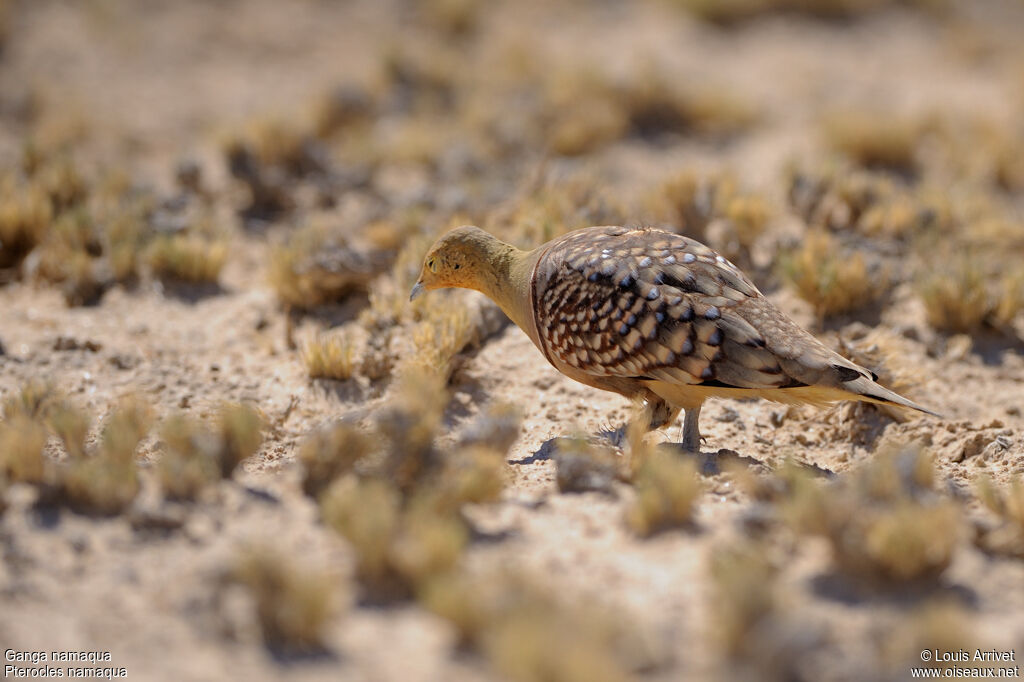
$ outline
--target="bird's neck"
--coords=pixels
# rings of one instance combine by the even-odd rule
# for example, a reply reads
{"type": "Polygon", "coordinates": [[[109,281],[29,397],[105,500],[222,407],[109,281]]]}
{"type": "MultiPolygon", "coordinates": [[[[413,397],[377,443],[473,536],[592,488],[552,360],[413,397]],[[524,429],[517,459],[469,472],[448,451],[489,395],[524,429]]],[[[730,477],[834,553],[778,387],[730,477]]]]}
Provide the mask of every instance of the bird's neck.
{"type": "Polygon", "coordinates": [[[532,337],[534,325],[530,297],[530,287],[537,251],[524,251],[495,239],[492,244],[488,244],[487,251],[483,259],[477,288],[495,302],[511,320],[532,337]]]}

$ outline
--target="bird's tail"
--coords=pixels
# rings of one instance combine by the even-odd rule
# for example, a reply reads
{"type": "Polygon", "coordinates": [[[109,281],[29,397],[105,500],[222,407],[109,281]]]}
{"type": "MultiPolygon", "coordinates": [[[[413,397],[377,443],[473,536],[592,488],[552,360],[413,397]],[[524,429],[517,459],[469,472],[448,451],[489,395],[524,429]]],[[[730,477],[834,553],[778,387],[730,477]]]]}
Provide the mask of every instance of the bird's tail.
{"type": "Polygon", "coordinates": [[[919,411],[937,417],[943,416],[918,404],[884,387],[867,377],[860,376],[855,379],[840,383],[842,388],[855,396],[855,399],[887,405],[895,405],[919,411]]]}

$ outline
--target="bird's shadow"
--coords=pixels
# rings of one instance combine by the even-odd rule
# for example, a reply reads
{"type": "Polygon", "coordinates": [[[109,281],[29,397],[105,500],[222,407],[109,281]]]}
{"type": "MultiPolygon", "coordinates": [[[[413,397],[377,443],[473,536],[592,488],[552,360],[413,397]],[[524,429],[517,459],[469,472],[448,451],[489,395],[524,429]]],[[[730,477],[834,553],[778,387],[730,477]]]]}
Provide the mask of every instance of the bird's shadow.
{"type": "MultiPolygon", "coordinates": [[[[695,460],[701,473],[706,476],[714,476],[731,467],[759,468],[764,466],[763,462],[732,450],[723,448],[716,451],[706,450],[695,452],[684,447],[681,443],[666,441],[659,446],[675,449],[682,458],[691,458],[695,460]]],[[[567,436],[555,436],[543,442],[536,451],[519,459],[507,460],[510,465],[527,465],[556,459],[560,440],[564,441],[567,436]]],[[[591,439],[595,441],[603,440],[618,450],[625,450],[627,446],[624,428],[598,432],[591,439]]],[[[810,464],[819,474],[830,475],[832,473],[810,464]]]]}
{"type": "Polygon", "coordinates": [[[550,461],[554,459],[554,455],[557,449],[557,441],[563,437],[557,436],[544,442],[536,451],[529,455],[516,459],[507,460],[509,464],[520,465],[527,465],[545,461],[550,461]]]}
{"type": "Polygon", "coordinates": [[[849,606],[861,604],[884,604],[906,607],[913,606],[935,598],[937,594],[950,598],[970,608],[977,607],[978,595],[971,587],[955,583],[947,583],[938,579],[888,586],[860,579],[838,569],[815,575],[810,582],[810,587],[814,594],[824,599],[849,606]]]}

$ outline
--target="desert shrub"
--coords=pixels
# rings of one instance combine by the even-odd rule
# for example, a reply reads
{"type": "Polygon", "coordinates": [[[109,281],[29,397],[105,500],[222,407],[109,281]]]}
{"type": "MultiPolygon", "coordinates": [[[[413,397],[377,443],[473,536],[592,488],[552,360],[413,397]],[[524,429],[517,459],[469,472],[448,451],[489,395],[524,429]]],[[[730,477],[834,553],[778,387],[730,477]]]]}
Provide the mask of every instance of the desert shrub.
{"type": "Polygon", "coordinates": [[[304,487],[308,493],[318,495],[323,522],[346,538],[356,554],[357,576],[367,599],[390,600],[410,597],[430,581],[454,569],[469,538],[469,528],[461,512],[464,505],[494,501],[504,486],[504,458],[513,430],[510,410],[500,406],[485,412],[454,447],[439,449],[435,442],[444,402],[437,398],[445,392],[435,375],[404,376],[389,407],[376,414],[369,434],[341,424],[312,437],[303,447],[301,456],[305,469],[304,487]]]}
{"type": "Polygon", "coordinates": [[[691,170],[685,170],[673,174],[663,181],[649,200],[651,213],[659,219],[670,223],[679,232],[701,241],[706,239],[706,229],[715,216],[722,195],[732,196],[734,183],[725,177],[701,176],[691,170]]]}
{"type": "Polygon", "coordinates": [[[560,438],[554,443],[552,456],[556,465],[556,483],[560,492],[584,492],[588,491],[611,492],[613,483],[621,476],[620,457],[610,443],[595,442],[582,436],[567,438],[560,438]]]}
{"type": "Polygon", "coordinates": [[[952,263],[947,263],[946,267],[933,269],[918,280],[917,285],[918,292],[925,307],[926,319],[931,326],[941,331],[966,333],[979,331],[984,326],[1000,329],[1009,328],[1018,314],[1024,307],[1024,278],[1019,271],[1005,270],[994,274],[990,273],[983,267],[984,257],[969,252],[951,257],[952,263]]]}
{"type": "Polygon", "coordinates": [[[630,217],[627,211],[597,178],[584,175],[577,175],[566,179],[556,179],[545,176],[538,178],[535,186],[511,203],[492,211],[485,222],[485,229],[500,235],[514,243],[527,245],[531,248],[575,229],[595,225],[624,225],[630,217]]]}
{"type": "Polygon", "coordinates": [[[369,120],[375,108],[375,104],[372,94],[366,89],[356,84],[346,83],[333,88],[314,101],[312,105],[313,128],[317,137],[324,139],[333,137],[342,131],[369,120]]]}
{"type": "Polygon", "coordinates": [[[421,514],[412,509],[404,509],[402,495],[398,488],[384,479],[346,477],[336,481],[321,497],[321,509],[325,523],[348,540],[357,557],[356,574],[368,595],[376,599],[393,599],[411,596],[419,585],[429,578],[451,571],[460,557],[468,538],[464,523],[455,516],[426,513],[421,514]]]}
{"type": "Polygon", "coordinates": [[[7,268],[18,265],[27,254],[40,243],[50,226],[53,215],[53,209],[45,192],[37,185],[24,185],[17,183],[13,177],[7,176],[0,183],[0,268],[7,268]]]}
{"type": "Polygon", "coordinates": [[[241,462],[255,454],[262,443],[263,419],[254,408],[243,404],[225,403],[219,407],[212,424],[184,415],[175,415],[166,420],[160,429],[163,452],[157,467],[162,490],[168,498],[178,500],[193,500],[206,488],[224,478],[229,478],[241,462]]]}
{"type": "Polygon", "coordinates": [[[472,34],[479,23],[480,15],[486,4],[480,0],[428,0],[419,6],[420,14],[425,24],[445,35],[452,38],[460,38],[472,34]]]}
{"type": "Polygon", "coordinates": [[[10,483],[20,482],[38,484],[44,482],[46,474],[46,462],[43,453],[48,437],[45,427],[36,420],[20,414],[0,422],[0,476],[10,483]]]}
{"type": "Polygon", "coordinates": [[[179,234],[175,235],[159,237],[147,248],[146,259],[155,276],[164,280],[192,283],[216,283],[227,259],[228,251],[227,243],[220,239],[203,237],[197,234],[179,234]]]}
{"type": "Polygon", "coordinates": [[[284,244],[276,246],[271,253],[269,279],[281,302],[298,309],[305,309],[340,300],[353,291],[365,291],[373,278],[383,272],[394,257],[388,250],[372,249],[356,249],[340,236],[318,225],[313,225],[301,229],[292,234],[284,244]]]}
{"type": "Polygon", "coordinates": [[[434,371],[446,382],[451,375],[453,358],[467,347],[479,340],[478,328],[473,322],[470,311],[462,306],[455,306],[441,302],[430,307],[423,321],[413,329],[413,339],[415,354],[407,361],[409,366],[417,368],[422,371],[434,371]]]}
{"type": "Polygon", "coordinates": [[[667,448],[656,448],[637,469],[633,477],[636,499],[626,511],[627,525],[640,536],[647,537],[662,531],[692,524],[697,502],[703,489],[698,476],[697,465],[692,459],[684,459],[678,454],[667,448]]]}
{"type": "Polygon", "coordinates": [[[152,410],[148,405],[134,398],[129,398],[121,401],[104,423],[97,449],[83,456],[71,458],[57,473],[60,499],[76,510],[85,513],[104,515],[117,514],[129,506],[138,494],[140,487],[135,456],[139,444],[147,434],[152,421],[152,410]]]}
{"type": "Polygon", "coordinates": [[[46,423],[54,434],[59,438],[66,451],[72,458],[83,457],[86,453],[86,440],[91,427],[91,420],[89,415],[66,400],[60,400],[47,410],[46,423]]]}
{"type": "Polygon", "coordinates": [[[298,451],[298,459],[303,469],[303,489],[306,494],[316,498],[337,479],[353,471],[356,465],[377,449],[375,439],[369,434],[353,425],[345,423],[339,423],[317,430],[305,439],[298,451]]]}
{"type": "Polygon", "coordinates": [[[254,604],[255,618],[259,625],[265,645],[275,652],[289,654],[309,654],[322,652],[325,647],[325,629],[338,607],[338,588],[330,576],[323,572],[302,567],[278,551],[263,547],[251,547],[238,551],[229,574],[231,581],[244,586],[254,604]]]}
{"type": "Polygon", "coordinates": [[[831,147],[859,165],[871,168],[882,168],[907,173],[914,172],[916,163],[916,151],[923,131],[921,122],[916,120],[895,118],[889,115],[875,114],[864,112],[835,113],[824,121],[824,133],[826,141],[831,147]]]}
{"type": "MultiPolygon", "coordinates": [[[[898,676],[908,667],[919,663],[922,651],[927,649],[942,651],[975,651],[980,645],[977,639],[977,624],[971,610],[963,606],[954,599],[939,597],[927,601],[901,619],[894,630],[895,636],[879,643],[883,662],[893,676],[898,676]]],[[[942,671],[944,677],[954,677],[953,670],[961,666],[960,662],[937,659],[933,665],[942,671]]]]}
{"type": "Polygon", "coordinates": [[[884,272],[872,274],[862,253],[843,254],[834,238],[823,232],[813,231],[806,234],[802,246],[782,258],[780,262],[781,273],[802,299],[810,303],[819,319],[854,311],[878,300],[888,288],[888,279],[884,272]]]}
{"type": "Polygon", "coordinates": [[[303,344],[301,350],[302,359],[311,378],[324,378],[338,380],[347,380],[353,377],[359,368],[359,360],[360,348],[352,333],[341,332],[321,333],[303,344]]]}
{"type": "Polygon", "coordinates": [[[63,154],[52,159],[46,164],[41,166],[33,176],[33,182],[39,187],[49,199],[55,214],[59,214],[84,203],[89,195],[90,189],[84,177],[69,155],[63,154]]]}
{"type": "Polygon", "coordinates": [[[420,599],[426,608],[453,624],[463,646],[482,655],[496,673],[513,680],[572,682],[586,680],[625,680],[642,670],[651,670],[664,662],[664,654],[648,644],[641,625],[621,611],[615,616],[600,607],[576,603],[565,603],[539,584],[522,575],[497,572],[490,576],[450,574],[431,581],[421,593],[420,599]]]}
{"type": "Polygon", "coordinates": [[[733,27],[772,13],[790,13],[828,20],[853,19],[891,5],[908,5],[924,12],[939,13],[949,5],[941,0],[718,0],[672,0],[673,4],[688,11],[701,20],[724,27],[733,27]]]}
{"type": "Polygon", "coordinates": [[[716,637],[727,654],[731,656],[741,656],[748,653],[757,643],[758,630],[772,618],[779,605],[775,584],[778,574],[778,567],[773,565],[765,549],[752,543],[737,542],[733,544],[716,547],[709,557],[709,572],[715,594],[715,619],[716,637]]]}
{"type": "Polygon", "coordinates": [[[815,485],[798,479],[783,504],[783,515],[797,531],[823,536],[830,544],[836,567],[845,574],[875,586],[895,586],[936,580],[951,564],[959,537],[962,513],[959,505],[937,493],[934,470],[929,456],[917,446],[904,446],[881,452],[871,461],[828,486],[815,485]]]}
{"type": "Polygon", "coordinates": [[[701,175],[691,170],[683,170],[670,175],[647,199],[645,209],[654,223],[667,223],[673,230],[706,243],[726,257],[748,267],[753,263],[752,250],[765,231],[775,212],[774,207],[760,194],[742,191],[733,177],[727,173],[701,175]]]}
{"type": "Polygon", "coordinates": [[[682,85],[657,67],[647,67],[628,79],[616,80],[603,73],[587,68],[556,70],[547,75],[545,108],[541,118],[546,122],[547,144],[555,153],[573,156],[589,153],[628,135],[647,137],[670,133],[723,137],[746,130],[757,119],[754,110],[747,102],[722,89],[702,88],[682,85]]]}
{"type": "Polygon", "coordinates": [[[958,226],[947,195],[927,187],[911,188],[901,185],[885,174],[839,164],[809,169],[790,168],[787,191],[790,207],[812,228],[838,230],[855,229],[869,238],[887,238],[903,242],[930,232],[951,231],[958,226]]]}
{"type": "Polygon", "coordinates": [[[976,537],[976,543],[985,550],[995,554],[1000,554],[1024,558],[1024,479],[1018,478],[1011,481],[1007,486],[997,487],[989,477],[983,476],[977,482],[976,491],[983,504],[993,513],[998,521],[998,525],[991,527],[983,527],[976,537]]]}

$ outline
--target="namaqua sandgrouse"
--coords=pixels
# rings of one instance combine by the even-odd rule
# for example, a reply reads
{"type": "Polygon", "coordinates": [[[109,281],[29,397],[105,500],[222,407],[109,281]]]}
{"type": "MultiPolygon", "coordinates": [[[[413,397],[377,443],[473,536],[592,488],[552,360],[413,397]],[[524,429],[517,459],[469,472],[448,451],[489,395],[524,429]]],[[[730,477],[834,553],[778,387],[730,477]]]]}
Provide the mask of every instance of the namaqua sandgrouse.
{"type": "Polygon", "coordinates": [[[578,229],[530,251],[522,251],[473,226],[456,228],[440,238],[429,251],[411,297],[436,288],[459,287],[477,290],[491,298],[529,337],[556,370],[587,385],[648,401],[652,429],[671,423],[684,410],[683,447],[698,452],[700,444],[698,421],[701,406],[708,397],[746,398],[757,397],[783,402],[821,404],[839,400],[855,400],[901,406],[935,414],[878,384],[876,375],[829,349],[776,308],[738,268],[710,248],[690,238],[656,229],[607,226],[578,229]]]}

